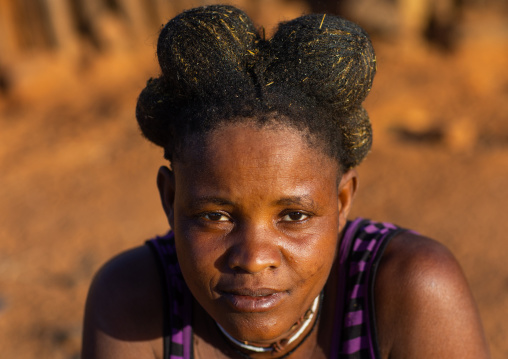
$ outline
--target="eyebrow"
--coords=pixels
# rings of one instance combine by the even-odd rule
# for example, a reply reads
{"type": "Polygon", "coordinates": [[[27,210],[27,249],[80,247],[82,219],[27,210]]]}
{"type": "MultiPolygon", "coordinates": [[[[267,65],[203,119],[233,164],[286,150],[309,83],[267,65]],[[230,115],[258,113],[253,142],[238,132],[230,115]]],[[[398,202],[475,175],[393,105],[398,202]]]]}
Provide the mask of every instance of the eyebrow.
{"type": "Polygon", "coordinates": [[[309,196],[290,196],[288,197],[284,197],[276,201],[275,204],[279,206],[285,206],[298,205],[312,208],[313,209],[317,209],[317,205],[313,199],[309,196]]]}
{"type": "Polygon", "coordinates": [[[192,205],[196,206],[200,206],[208,204],[214,204],[223,206],[230,205],[228,206],[232,206],[235,204],[231,201],[227,200],[223,198],[211,196],[203,196],[191,201],[192,205]]]}

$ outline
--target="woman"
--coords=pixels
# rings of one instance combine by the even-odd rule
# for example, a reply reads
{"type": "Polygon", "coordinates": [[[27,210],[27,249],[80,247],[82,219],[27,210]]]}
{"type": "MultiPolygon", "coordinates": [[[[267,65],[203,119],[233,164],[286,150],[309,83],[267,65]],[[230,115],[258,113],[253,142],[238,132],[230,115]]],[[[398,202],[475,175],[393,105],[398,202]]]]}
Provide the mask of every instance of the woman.
{"type": "Polygon", "coordinates": [[[394,225],[361,219],[347,220],[359,179],[355,169],[370,149],[372,136],[369,120],[361,104],[370,90],[377,63],[370,41],[363,29],[339,17],[311,14],[281,25],[272,40],[261,39],[246,14],[231,6],[209,6],[186,11],[167,23],[159,37],[157,52],[163,75],[150,80],[138,99],[137,117],[141,130],[149,140],[162,147],[171,166],[159,169],[157,183],[171,231],[113,259],[100,270],[91,286],[85,314],[83,358],[486,358],[488,354],[478,314],[460,267],[443,245],[394,225]]]}

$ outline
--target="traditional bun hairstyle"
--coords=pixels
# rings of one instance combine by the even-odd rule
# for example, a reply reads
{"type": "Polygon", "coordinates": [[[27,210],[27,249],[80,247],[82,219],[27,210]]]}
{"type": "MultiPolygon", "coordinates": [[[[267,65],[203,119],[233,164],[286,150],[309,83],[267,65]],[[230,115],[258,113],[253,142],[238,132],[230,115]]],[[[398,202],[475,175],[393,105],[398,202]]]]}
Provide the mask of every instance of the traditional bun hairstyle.
{"type": "Polygon", "coordinates": [[[162,73],[158,78],[149,80],[139,97],[136,112],[138,123],[145,137],[165,149],[165,157],[171,161],[181,151],[185,138],[191,134],[203,134],[221,124],[250,119],[260,124],[275,122],[285,123],[307,133],[309,141],[321,146],[326,153],[337,160],[343,170],[354,167],[362,161],[370,149],[372,141],[372,131],[368,116],[361,105],[371,88],[376,69],[375,55],[368,35],[357,25],[339,17],[327,15],[306,15],[281,25],[271,40],[263,40],[246,14],[232,6],[214,5],[193,9],[182,13],[168,22],[161,32],[158,40],[157,54],[162,73]]]}

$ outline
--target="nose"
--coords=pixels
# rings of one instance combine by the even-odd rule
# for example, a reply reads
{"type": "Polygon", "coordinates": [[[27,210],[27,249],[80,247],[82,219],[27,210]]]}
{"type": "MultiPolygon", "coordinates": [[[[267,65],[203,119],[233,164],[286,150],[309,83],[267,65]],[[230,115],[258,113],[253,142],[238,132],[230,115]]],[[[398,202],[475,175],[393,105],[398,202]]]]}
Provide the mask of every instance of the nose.
{"type": "Polygon", "coordinates": [[[265,270],[279,267],[282,261],[282,256],[278,242],[278,235],[272,230],[261,226],[245,225],[235,231],[232,240],[233,244],[230,249],[228,255],[228,264],[230,268],[237,272],[249,273],[252,274],[259,273],[265,270]]]}

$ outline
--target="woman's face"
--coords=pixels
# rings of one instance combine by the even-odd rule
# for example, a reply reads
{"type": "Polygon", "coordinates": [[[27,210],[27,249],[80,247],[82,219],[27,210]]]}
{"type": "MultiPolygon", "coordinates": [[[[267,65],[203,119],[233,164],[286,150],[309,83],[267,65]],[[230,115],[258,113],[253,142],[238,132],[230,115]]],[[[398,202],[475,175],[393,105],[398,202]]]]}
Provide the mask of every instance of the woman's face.
{"type": "Polygon", "coordinates": [[[177,253],[184,278],[194,296],[205,310],[234,337],[241,340],[268,342],[286,332],[302,316],[325,285],[336,254],[340,232],[343,228],[355,186],[356,176],[340,183],[337,163],[320,150],[309,147],[308,141],[297,130],[285,128],[256,127],[250,124],[237,124],[222,127],[208,135],[202,148],[185,151],[181,160],[173,164],[173,173],[163,167],[159,173],[158,182],[165,210],[175,235],[177,253]]]}

